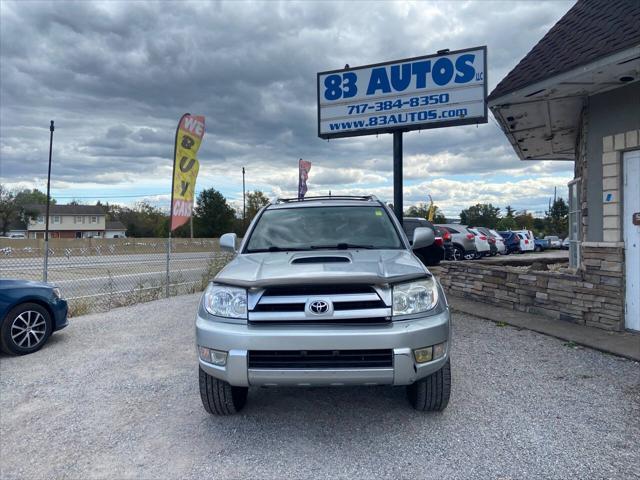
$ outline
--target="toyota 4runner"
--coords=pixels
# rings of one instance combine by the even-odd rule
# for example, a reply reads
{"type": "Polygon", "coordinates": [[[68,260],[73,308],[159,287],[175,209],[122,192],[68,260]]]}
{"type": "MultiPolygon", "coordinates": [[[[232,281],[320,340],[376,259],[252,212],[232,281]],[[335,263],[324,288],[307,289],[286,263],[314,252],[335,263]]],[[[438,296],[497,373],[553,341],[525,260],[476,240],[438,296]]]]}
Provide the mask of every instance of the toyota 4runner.
{"type": "Polygon", "coordinates": [[[202,402],[206,411],[213,414],[234,414],[245,406],[249,386],[310,386],[385,385],[406,386],[409,400],[418,411],[441,411],[448,405],[451,385],[450,362],[450,310],[440,284],[411,251],[434,243],[433,231],[426,228],[415,228],[411,246],[393,212],[382,202],[372,196],[362,197],[314,197],[301,200],[279,200],[263,208],[252,222],[239,248],[235,234],[224,234],[220,240],[220,247],[238,254],[215,278],[201,297],[196,320],[196,335],[199,360],[199,383],[202,402]]]}

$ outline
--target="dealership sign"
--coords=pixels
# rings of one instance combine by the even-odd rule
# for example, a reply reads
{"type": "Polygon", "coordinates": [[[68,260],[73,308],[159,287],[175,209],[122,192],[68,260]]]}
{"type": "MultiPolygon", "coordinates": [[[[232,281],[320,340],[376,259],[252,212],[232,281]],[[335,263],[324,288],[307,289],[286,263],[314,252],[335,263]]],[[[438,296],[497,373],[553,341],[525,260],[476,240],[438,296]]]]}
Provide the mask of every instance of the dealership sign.
{"type": "Polygon", "coordinates": [[[487,123],[486,97],[487,91],[486,75],[487,69],[486,46],[366,66],[317,73],[318,119],[318,135],[323,139],[433,128],[457,125],[487,123]]]}

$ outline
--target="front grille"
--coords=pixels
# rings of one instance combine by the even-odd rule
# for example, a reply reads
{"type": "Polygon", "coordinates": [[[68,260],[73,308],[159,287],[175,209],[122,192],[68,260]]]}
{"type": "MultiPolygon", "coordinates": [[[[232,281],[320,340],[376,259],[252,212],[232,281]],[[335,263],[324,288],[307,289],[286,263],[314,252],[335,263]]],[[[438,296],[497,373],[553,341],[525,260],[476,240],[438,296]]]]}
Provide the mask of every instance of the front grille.
{"type": "Polygon", "coordinates": [[[382,300],[375,300],[371,301],[365,301],[343,302],[334,302],[333,305],[335,311],[348,310],[368,309],[381,308],[385,308],[386,306],[382,300]]]}
{"type": "Polygon", "coordinates": [[[349,324],[372,324],[387,323],[391,316],[391,310],[372,286],[368,285],[336,285],[296,285],[272,287],[266,289],[249,313],[249,321],[254,324],[302,324],[320,323],[349,324]],[[329,304],[329,308],[326,312],[317,314],[308,309],[307,304],[314,301],[324,301],[329,304]]]}
{"type": "Polygon", "coordinates": [[[248,367],[255,369],[331,369],[354,368],[391,368],[393,364],[393,354],[391,348],[382,350],[312,350],[306,351],[302,350],[290,351],[248,351],[248,367]]]}

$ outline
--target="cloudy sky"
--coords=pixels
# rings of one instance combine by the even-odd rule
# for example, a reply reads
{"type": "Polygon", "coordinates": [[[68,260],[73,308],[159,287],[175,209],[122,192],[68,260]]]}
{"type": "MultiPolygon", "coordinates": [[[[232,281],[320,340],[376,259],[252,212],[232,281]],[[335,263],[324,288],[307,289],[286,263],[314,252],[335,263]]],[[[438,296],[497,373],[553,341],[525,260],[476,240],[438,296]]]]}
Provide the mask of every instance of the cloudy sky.
{"type": "MultiPolygon", "coordinates": [[[[55,120],[52,192],[61,203],[75,198],[87,204],[100,200],[129,204],[145,199],[163,207],[168,205],[175,124],[184,111],[206,116],[207,131],[199,155],[201,168],[196,191],[213,186],[236,204],[242,199],[242,165],[247,169],[247,189],[261,189],[271,196],[296,194],[298,157],[312,161],[308,195],[332,193],[373,193],[392,201],[392,136],[386,135],[324,141],[317,137],[316,72],[349,65],[355,66],[487,44],[490,91],[574,3],[565,1],[490,2],[239,2],[69,2],[1,1],[0,8],[0,182],[13,188],[24,187],[46,189],[49,120],[55,120]]],[[[490,114],[489,123],[407,133],[404,137],[405,205],[424,201],[429,193],[448,215],[457,215],[461,209],[479,201],[543,212],[556,185],[562,195],[572,175],[572,162],[520,162],[490,114]]]]}

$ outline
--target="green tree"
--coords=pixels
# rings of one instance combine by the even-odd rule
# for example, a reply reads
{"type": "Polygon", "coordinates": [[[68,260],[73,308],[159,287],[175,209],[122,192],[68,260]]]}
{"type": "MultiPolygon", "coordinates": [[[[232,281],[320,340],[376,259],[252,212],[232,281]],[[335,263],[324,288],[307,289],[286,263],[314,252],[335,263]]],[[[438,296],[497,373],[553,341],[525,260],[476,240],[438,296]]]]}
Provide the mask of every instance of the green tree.
{"type": "Polygon", "coordinates": [[[265,206],[270,202],[268,198],[262,191],[256,190],[255,191],[246,193],[246,224],[249,225],[249,224],[261,208],[265,206]]]}
{"type": "Polygon", "coordinates": [[[496,228],[497,230],[504,231],[517,229],[517,225],[513,217],[503,217],[498,220],[496,228]]]}
{"type": "Polygon", "coordinates": [[[539,218],[535,217],[533,221],[533,227],[532,229],[536,235],[537,236],[543,237],[547,231],[547,224],[548,222],[543,218],[539,218]]]}
{"type": "MultiPolygon", "coordinates": [[[[429,211],[429,206],[423,202],[418,204],[410,207],[405,213],[406,216],[411,217],[416,217],[428,219],[429,211]]],[[[434,205],[435,212],[434,214],[433,223],[438,224],[446,223],[446,218],[444,214],[437,205],[434,205]]]]}
{"type": "Polygon", "coordinates": [[[198,237],[214,238],[231,231],[233,227],[235,215],[234,210],[230,207],[222,194],[211,187],[200,192],[195,209],[194,224],[194,235],[198,237]]]}
{"type": "Polygon", "coordinates": [[[514,216],[514,208],[509,205],[505,207],[506,213],[505,217],[506,216],[508,218],[513,218],[514,216]]]}
{"type": "Polygon", "coordinates": [[[556,235],[564,239],[568,234],[568,216],[569,210],[568,206],[563,198],[559,197],[552,205],[550,211],[546,212],[547,234],[556,235]]]}
{"type": "MultiPolygon", "coordinates": [[[[21,228],[26,228],[29,220],[35,218],[38,214],[38,210],[32,207],[38,205],[46,205],[47,198],[46,194],[36,189],[25,189],[17,191],[10,191],[7,187],[0,184],[0,234],[5,235],[7,231],[12,224],[21,228]]],[[[56,200],[52,198],[50,204],[55,204],[56,200]]]]}
{"type": "Polygon", "coordinates": [[[135,204],[133,208],[117,205],[108,205],[104,206],[106,212],[107,220],[111,221],[118,220],[124,224],[127,230],[127,236],[134,237],[166,237],[168,233],[168,215],[158,208],[153,206],[147,202],[143,201],[135,204]]]}
{"type": "Polygon", "coordinates": [[[10,225],[13,222],[18,218],[19,208],[15,200],[15,194],[3,185],[0,183],[0,233],[3,237],[6,235],[10,225]]]}
{"type": "Polygon", "coordinates": [[[527,212],[526,213],[526,209],[519,214],[517,214],[514,218],[518,228],[528,230],[533,230],[534,224],[534,218],[532,214],[527,212]]]}
{"type": "Polygon", "coordinates": [[[461,223],[465,225],[474,226],[480,226],[490,228],[495,228],[498,222],[500,209],[499,207],[495,207],[491,204],[477,204],[461,211],[460,215],[461,223]]]}

